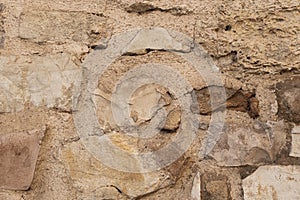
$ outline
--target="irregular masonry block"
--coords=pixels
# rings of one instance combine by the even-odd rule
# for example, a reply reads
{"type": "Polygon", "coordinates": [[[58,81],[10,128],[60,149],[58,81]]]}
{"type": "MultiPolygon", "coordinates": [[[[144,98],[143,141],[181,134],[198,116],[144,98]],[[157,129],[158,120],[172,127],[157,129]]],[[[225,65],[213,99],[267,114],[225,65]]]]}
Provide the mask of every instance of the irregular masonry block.
{"type": "Polygon", "coordinates": [[[284,119],[288,121],[291,121],[296,123],[300,123],[300,77],[291,77],[291,79],[284,82],[281,82],[276,85],[277,94],[277,98],[279,109],[278,115],[284,119]]]}
{"type": "Polygon", "coordinates": [[[300,126],[295,126],[292,131],[292,140],[291,151],[289,155],[295,157],[300,157],[300,126]]]}
{"type": "Polygon", "coordinates": [[[24,108],[23,107],[25,102],[24,95],[24,88],[22,85],[22,70],[15,61],[16,61],[17,58],[13,56],[10,57],[0,56],[0,113],[3,112],[8,112],[19,111],[24,108]]]}
{"type": "Polygon", "coordinates": [[[146,54],[148,49],[161,50],[168,50],[175,51],[188,52],[191,50],[189,46],[183,44],[177,41],[173,38],[172,37],[168,31],[162,28],[157,28],[157,27],[152,29],[140,30],[136,36],[130,43],[123,51],[122,53],[125,54],[146,54]]]}
{"type": "Polygon", "coordinates": [[[63,43],[69,40],[86,43],[90,43],[91,37],[89,36],[99,29],[105,22],[105,18],[97,15],[92,14],[88,14],[80,12],[72,12],[46,11],[32,11],[34,10],[22,13],[20,18],[19,33],[19,37],[26,39],[36,42],[54,42],[63,43]]]}
{"type": "Polygon", "coordinates": [[[41,141],[44,135],[46,129],[44,128],[27,131],[13,133],[9,133],[0,135],[0,188],[4,189],[19,190],[27,190],[30,186],[33,179],[34,172],[37,159],[39,151],[41,141]]]}
{"type": "Polygon", "coordinates": [[[244,192],[244,200],[255,200],[276,199],[280,200],[291,199],[299,199],[300,195],[300,166],[261,166],[252,174],[243,180],[242,184],[244,192]]]}
{"type": "Polygon", "coordinates": [[[223,166],[233,166],[250,165],[254,165],[262,163],[268,163],[274,160],[276,156],[285,143],[286,139],[286,134],[284,129],[284,125],[283,121],[278,122],[274,122],[264,123],[256,121],[251,125],[239,124],[231,123],[227,124],[224,132],[214,148],[210,154],[218,163],[218,165],[223,166]]]}
{"type": "Polygon", "coordinates": [[[27,78],[28,88],[28,99],[35,105],[45,105],[49,107],[54,107],[65,110],[71,110],[71,100],[73,93],[73,88],[75,84],[80,83],[81,69],[73,62],[68,54],[58,54],[56,55],[51,55],[44,57],[37,56],[33,58],[32,63],[29,67],[28,72],[27,78]]]}
{"type": "Polygon", "coordinates": [[[23,109],[25,102],[30,102],[35,105],[38,106],[44,105],[48,107],[53,107],[64,110],[70,110],[73,92],[73,87],[78,83],[80,83],[81,72],[80,68],[73,62],[69,54],[61,53],[63,54],[58,54],[43,56],[22,57],[12,56],[7,57],[5,56],[0,56],[0,112],[15,112],[23,109]]]}

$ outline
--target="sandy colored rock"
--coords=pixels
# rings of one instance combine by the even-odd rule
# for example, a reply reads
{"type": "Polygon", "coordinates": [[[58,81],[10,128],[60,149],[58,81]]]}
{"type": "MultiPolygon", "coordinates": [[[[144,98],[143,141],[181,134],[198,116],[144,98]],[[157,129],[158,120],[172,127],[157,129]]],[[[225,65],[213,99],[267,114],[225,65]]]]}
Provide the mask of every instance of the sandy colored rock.
{"type": "Polygon", "coordinates": [[[178,42],[170,35],[166,29],[155,27],[157,28],[140,30],[128,46],[123,50],[123,54],[144,54],[148,52],[146,51],[153,50],[175,51],[178,51],[187,52],[191,50],[189,46],[185,46],[182,44],[178,42]]]}
{"type": "Polygon", "coordinates": [[[17,60],[17,57],[13,56],[7,57],[5,56],[1,56],[0,59],[0,113],[3,112],[10,112],[19,111],[24,108],[25,98],[25,92],[22,83],[22,71],[21,66],[20,68],[18,64],[12,62],[17,60]]]}
{"type": "MultiPolygon", "coordinates": [[[[31,0],[21,1],[1,0],[0,8],[0,137],[8,133],[21,133],[47,124],[47,133],[43,139],[32,183],[29,190],[24,191],[0,190],[0,199],[10,200],[97,199],[139,199],[143,200],[170,199],[231,199],[236,200],[251,199],[298,199],[298,168],[299,162],[298,133],[289,133],[293,126],[299,126],[299,90],[297,78],[300,72],[299,51],[299,0],[257,1],[165,0],[123,0],[115,1],[93,0],[31,0]],[[113,101],[112,94],[128,74],[142,66],[147,66],[149,70],[132,77],[128,85],[138,84],[136,77],[147,77],[154,75],[169,86],[177,85],[174,91],[164,85],[164,89],[141,87],[133,96],[120,103],[129,105],[129,119],[142,130],[162,109],[166,110],[166,123],[156,135],[150,138],[133,137],[125,134],[115,121],[111,108],[113,101]],[[116,148],[104,148],[107,140],[101,145],[95,145],[94,150],[110,162],[126,167],[133,165],[141,168],[161,163],[162,159],[171,157],[181,150],[180,145],[174,145],[172,141],[183,136],[176,144],[185,144],[192,134],[184,134],[192,127],[198,128],[191,144],[180,158],[169,165],[150,173],[125,173],[109,167],[95,158],[78,133],[80,126],[87,129],[92,145],[104,138],[109,138],[116,148]],[[196,67],[212,70],[219,73],[223,82],[213,83],[212,87],[225,86],[227,98],[222,100],[218,89],[213,91],[217,106],[227,104],[225,127],[224,131],[211,131],[211,127],[222,127],[223,123],[210,123],[219,118],[220,110],[210,108],[211,96],[207,95],[207,79],[215,80],[207,72],[198,73],[196,67]],[[74,125],[78,109],[72,109],[71,103],[83,97],[72,91],[80,83],[79,91],[92,79],[95,88],[88,87],[87,93],[92,94],[80,105],[85,109],[90,102],[92,106],[85,112],[80,114],[85,124],[74,125]],[[186,109],[178,102],[178,98],[200,93],[199,106],[186,109]],[[172,144],[172,149],[141,162],[134,158],[134,153],[154,153],[168,145],[172,144]],[[195,115],[200,122],[199,127],[186,123],[186,111],[195,115]],[[173,92],[185,84],[177,84],[183,77],[189,85],[180,96],[173,92]],[[131,153],[129,157],[124,156],[116,157],[114,152],[119,149],[131,153]],[[169,71],[162,73],[154,64],[171,67],[169,71]],[[191,54],[199,44],[201,50],[196,52],[194,59],[184,57],[191,54]],[[101,74],[96,69],[107,66],[101,74]],[[186,35],[189,39],[179,36],[176,32],[186,35]],[[254,185],[263,182],[266,186],[261,187],[254,185]],[[179,78],[171,79],[176,71],[179,78]],[[247,182],[242,189],[242,178],[247,182]],[[260,173],[259,165],[266,169],[260,173]],[[115,40],[120,33],[123,37],[115,40]],[[249,185],[248,177],[253,182],[249,185]],[[95,119],[90,118],[95,113],[95,119]],[[282,166],[268,166],[274,164],[282,166]]],[[[150,135],[145,130],[143,135],[150,135]]],[[[18,136],[14,141],[22,139],[18,136]]]]}
{"type": "Polygon", "coordinates": [[[276,199],[280,200],[289,199],[298,199],[300,195],[298,190],[300,186],[300,166],[260,166],[254,173],[243,180],[243,184],[244,196],[245,200],[251,200],[276,199]]]}
{"type": "Polygon", "coordinates": [[[201,200],[201,182],[200,173],[198,172],[195,176],[193,182],[191,193],[191,196],[192,200],[201,200]]]}
{"type": "Polygon", "coordinates": [[[9,133],[0,135],[0,188],[15,190],[26,190],[30,187],[33,177],[36,163],[42,138],[44,137],[45,127],[44,128],[33,130],[16,133],[9,133]]]}
{"type": "Polygon", "coordinates": [[[283,121],[276,123],[272,123],[266,124],[256,121],[249,124],[250,125],[232,124],[227,124],[225,130],[214,149],[212,151],[210,155],[217,161],[219,165],[223,166],[227,166],[254,165],[262,163],[268,163],[274,161],[276,158],[276,156],[285,143],[285,139],[286,135],[283,121]]]}
{"type": "Polygon", "coordinates": [[[87,44],[93,43],[95,40],[93,42],[93,31],[98,31],[99,35],[99,29],[101,33],[101,27],[104,22],[104,18],[100,16],[78,12],[69,13],[56,11],[50,11],[28,10],[21,14],[20,24],[19,31],[19,37],[39,43],[47,42],[51,43],[55,42],[58,43],[62,43],[66,40],[71,40],[87,44]],[[43,21],[43,25],[40,24],[40,21],[43,21]]]}
{"type": "Polygon", "coordinates": [[[300,126],[295,126],[292,131],[292,139],[291,150],[289,155],[295,157],[300,157],[300,126]]]}
{"type": "Polygon", "coordinates": [[[72,105],[72,101],[73,89],[75,85],[80,83],[81,71],[79,67],[73,62],[71,57],[67,54],[57,54],[53,55],[49,55],[45,57],[35,56],[33,57],[32,61],[28,66],[28,70],[26,79],[28,87],[27,92],[27,97],[35,106],[40,106],[44,105],[48,107],[54,107],[58,109],[65,110],[71,110],[72,105]]]}

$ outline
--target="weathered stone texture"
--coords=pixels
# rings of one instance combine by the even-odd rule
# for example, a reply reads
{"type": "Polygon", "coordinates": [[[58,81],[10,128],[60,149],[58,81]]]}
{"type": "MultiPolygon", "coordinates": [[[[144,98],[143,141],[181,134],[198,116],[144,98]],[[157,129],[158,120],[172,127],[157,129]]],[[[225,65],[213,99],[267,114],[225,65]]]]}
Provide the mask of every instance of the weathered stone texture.
{"type": "MultiPolygon", "coordinates": [[[[1,0],[0,8],[0,199],[41,199],[45,200],[62,199],[139,199],[143,200],[168,199],[219,200],[266,199],[299,199],[300,133],[299,129],[300,119],[300,42],[300,7],[299,0],[242,1],[180,0],[120,0],[116,1],[94,0],[31,0],[21,1],[1,0]],[[116,148],[107,150],[97,145],[94,149],[109,161],[124,166],[136,166],[143,171],[145,166],[154,166],[164,158],[172,157],[190,137],[184,134],[192,127],[197,127],[191,144],[178,159],[169,165],[152,172],[136,173],[119,171],[110,167],[89,152],[89,146],[85,145],[86,138],[78,133],[77,114],[92,127],[82,126],[94,145],[102,138],[108,138],[116,148]],[[158,134],[144,139],[139,135],[127,135],[125,130],[132,128],[118,124],[111,105],[128,105],[129,122],[143,130],[164,110],[165,118],[159,122],[158,134]],[[137,85],[136,80],[148,80],[151,75],[159,77],[171,86],[177,85],[172,89],[153,82],[139,87],[131,93],[129,98],[121,102],[114,102],[113,93],[122,86],[122,81],[126,80],[128,85],[137,85]],[[143,163],[136,159],[138,153],[153,153],[169,145],[173,144],[173,150],[152,158],[143,163]],[[205,81],[216,78],[197,71],[196,67],[220,73],[220,81],[210,85],[205,81]],[[147,66],[151,70],[134,77],[128,77],[141,66],[147,66]],[[191,97],[193,104],[185,110],[180,97],[191,97]],[[117,149],[130,153],[128,157],[114,157],[117,149]],[[186,127],[186,112],[196,117],[193,122],[186,127]],[[195,64],[193,59],[183,59],[184,55],[192,53],[200,61],[195,64]],[[103,73],[98,74],[97,67],[108,64],[103,73]],[[161,72],[157,65],[169,67],[170,71],[161,72]],[[93,106],[85,113],[79,113],[80,109],[86,108],[88,104],[93,106]],[[120,40],[123,45],[115,41],[117,35],[126,33],[120,40]],[[91,95],[80,105],[84,92],[91,95]],[[188,88],[180,84],[181,77],[188,83],[188,88]],[[44,130],[37,128],[47,125],[47,133],[43,139],[44,130]],[[181,140],[174,145],[174,139],[182,136],[181,140]],[[226,108],[224,125],[221,117],[226,108]],[[177,89],[184,91],[177,96],[177,89]],[[175,33],[186,35],[189,39],[175,33]],[[43,141],[39,152],[41,137],[43,141]],[[95,121],[90,117],[95,114],[95,121]]],[[[141,136],[150,136],[146,130],[141,136]]]]}
{"type": "Polygon", "coordinates": [[[45,128],[41,128],[43,129],[39,129],[15,133],[0,134],[0,188],[15,190],[26,190],[30,187],[33,177],[36,163],[42,138],[44,138],[45,128]]]}
{"type": "Polygon", "coordinates": [[[226,166],[256,165],[264,163],[269,163],[273,162],[276,158],[276,156],[285,144],[286,138],[286,132],[283,121],[275,123],[270,122],[266,124],[258,121],[250,122],[248,120],[249,125],[243,124],[230,123],[226,125],[225,130],[214,149],[212,151],[210,155],[217,161],[219,165],[226,166]]]}
{"type": "Polygon", "coordinates": [[[257,169],[252,175],[243,180],[243,187],[245,200],[257,199],[261,200],[266,199],[297,199],[300,197],[300,193],[299,189],[300,185],[300,166],[262,166],[257,169]]]}
{"type": "Polygon", "coordinates": [[[279,116],[289,121],[297,123],[300,123],[300,81],[299,77],[295,76],[296,77],[291,76],[290,79],[283,82],[281,82],[276,85],[277,93],[277,97],[279,105],[279,116]]]}
{"type": "Polygon", "coordinates": [[[73,89],[75,85],[80,83],[81,71],[79,67],[72,61],[72,57],[68,54],[58,54],[43,56],[35,55],[31,57],[20,56],[1,56],[0,63],[0,92],[0,112],[10,112],[19,111],[24,108],[25,103],[29,102],[37,106],[45,106],[70,111],[72,106],[72,101],[73,89]]]}
{"type": "Polygon", "coordinates": [[[300,157],[300,126],[295,126],[292,131],[292,136],[291,151],[289,155],[295,157],[300,157]]]}
{"type": "Polygon", "coordinates": [[[56,11],[37,11],[29,11],[22,13],[20,18],[19,37],[27,40],[31,40],[38,43],[48,42],[51,43],[55,42],[58,43],[63,43],[69,40],[72,40],[76,42],[81,42],[85,44],[89,44],[93,42],[93,34],[100,35],[101,26],[104,22],[104,18],[96,15],[97,14],[87,14],[78,12],[74,12],[68,13],[56,11]],[[39,22],[43,22],[42,24],[39,22]]]}

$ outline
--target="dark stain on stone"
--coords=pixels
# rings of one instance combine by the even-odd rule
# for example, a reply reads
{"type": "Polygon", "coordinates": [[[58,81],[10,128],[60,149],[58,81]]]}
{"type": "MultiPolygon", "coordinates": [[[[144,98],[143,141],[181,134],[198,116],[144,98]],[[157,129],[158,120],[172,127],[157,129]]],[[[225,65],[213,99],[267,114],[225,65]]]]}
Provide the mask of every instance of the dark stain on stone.
{"type": "Polygon", "coordinates": [[[275,86],[278,105],[278,115],[281,119],[285,119],[286,121],[293,122],[299,124],[300,124],[300,76],[296,77],[292,77],[291,79],[279,83],[275,86]]]}
{"type": "Polygon", "coordinates": [[[219,98],[220,100],[219,102],[215,102],[215,109],[212,109],[210,96],[210,92],[208,91],[213,91],[213,93],[218,94],[218,90],[219,90],[223,89],[220,87],[213,86],[209,88],[207,87],[197,91],[195,91],[195,93],[199,106],[199,110],[200,114],[207,115],[208,115],[215,111],[218,111],[226,106],[227,109],[232,110],[243,112],[247,112],[251,118],[257,118],[259,115],[259,102],[257,98],[255,96],[255,92],[248,92],[241,90],[235,91],[231,89],[227,88],[225,88],[227,97],[226,102],[222,102],[221,99],[223,98],[219,98]]]}
{"type": "Polygon", "coordinates": [[[230,193],[231,189],[231,186],[229,180],[227,176],[218,174],[210,173],[206,173],[201,176],[201,199],[206,200],[213,200],[211,199],[218,200],[232,200],[230,193]]]}
{"type": "Polygon", "coordinates": [[[250,175],[255,172],[258,167],[259,166],[255,166],[245,165],[247,166],[240,167],[239,170],[241,177],[241,179],[244,179],[250,175]]]}

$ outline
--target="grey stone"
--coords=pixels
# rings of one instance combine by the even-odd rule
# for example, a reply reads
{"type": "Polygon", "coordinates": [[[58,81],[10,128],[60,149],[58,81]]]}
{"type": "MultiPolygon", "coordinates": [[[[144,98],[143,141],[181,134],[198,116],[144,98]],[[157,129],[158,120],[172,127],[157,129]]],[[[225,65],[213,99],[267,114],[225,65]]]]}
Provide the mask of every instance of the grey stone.
{"type": "Polygon", "coordinates": [[[30,186],[33,179],[34,172],[37,159],[42,138],[43,138],[46,129],[44,128],[27,131],[13,133],[9,133],[0,135],[0,188],[4,189],[17,190],[27,190],[30,186]]]}

